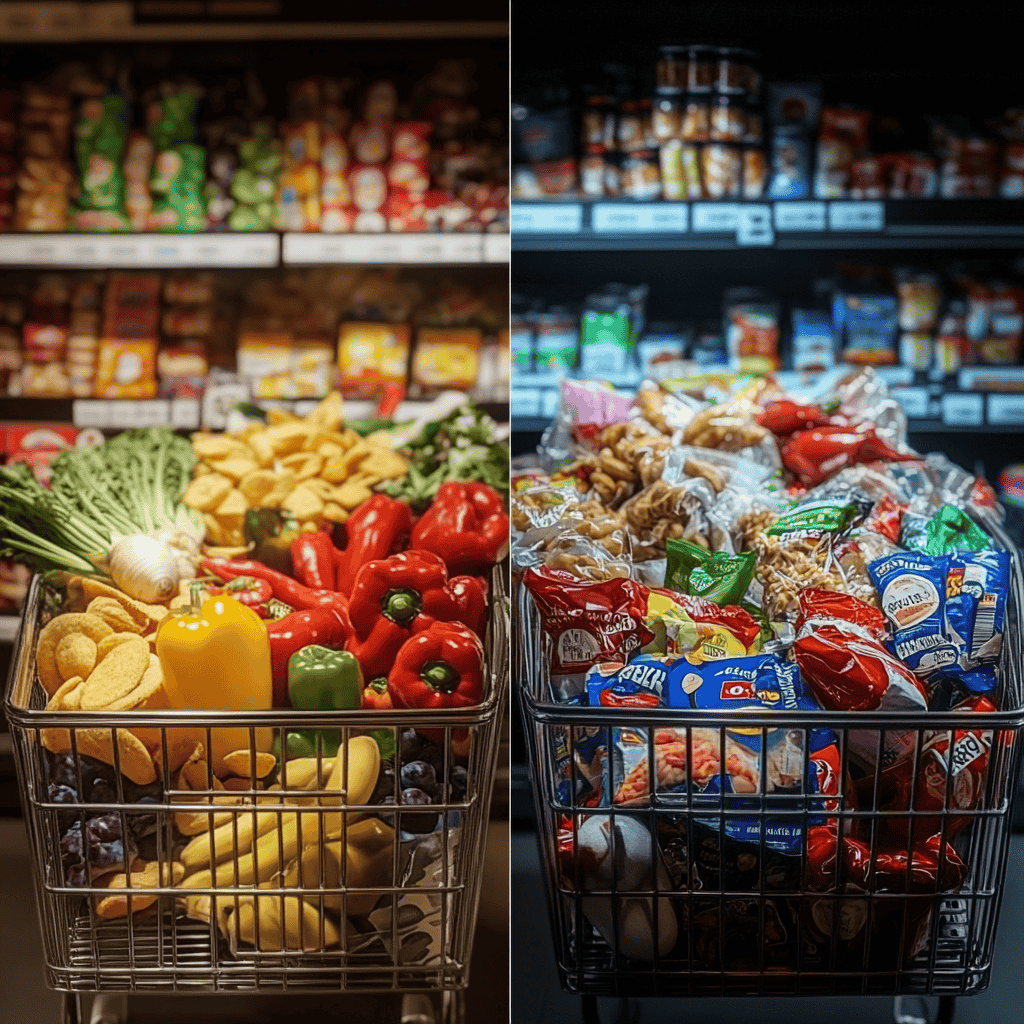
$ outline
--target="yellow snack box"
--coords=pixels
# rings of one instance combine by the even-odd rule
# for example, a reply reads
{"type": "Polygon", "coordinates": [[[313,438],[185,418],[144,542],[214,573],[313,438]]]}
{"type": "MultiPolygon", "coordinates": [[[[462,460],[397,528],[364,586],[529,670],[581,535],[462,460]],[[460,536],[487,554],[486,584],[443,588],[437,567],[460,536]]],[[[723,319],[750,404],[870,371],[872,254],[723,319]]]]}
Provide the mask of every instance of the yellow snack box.
{"type": "Polygon", "coordinates": [[[344,397],[375,397],[384,385],[405,383],[410,344],[410,331],[408,325],[364,322],[343,322],[339,328],[338,351],[339,384],[344,397]]]}
{"type": "Polygon", "coordinates": [[[477,379],[480,366],[480,353],[483,341],[482,332],[474,328],[444,328],[424,327],[419,330],[412,365],[412,384],[425,392],[447,389],[466,390],[473,386],[477,379]]]}
{"type": "Polygon", "coordinates": [[[124,399],[142,399],[155,397],[157,391],[156,370],[157,343],[155,339],[131,339],[106,337],[100,340],[94,389],[94,395],[99,398],[124,399]]]}

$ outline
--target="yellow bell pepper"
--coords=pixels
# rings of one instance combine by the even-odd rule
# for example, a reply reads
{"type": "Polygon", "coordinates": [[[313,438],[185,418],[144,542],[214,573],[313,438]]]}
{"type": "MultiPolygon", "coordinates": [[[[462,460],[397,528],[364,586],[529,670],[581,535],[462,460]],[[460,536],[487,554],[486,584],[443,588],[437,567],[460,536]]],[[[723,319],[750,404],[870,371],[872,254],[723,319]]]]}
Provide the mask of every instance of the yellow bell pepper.
{"type": "MultiPolygon", "coordinates": [[[[165,688],[172,707],[184,709],[224,710],[263,710],[272,708],[272,679],[269,640],[265,625],[256,612],[229,596],[219,595],[199,604],[200,583],[192,585],[192,606],[184,614],[166,616],[157,632],[156,650],[163,672],[165,688]]],[[[224,756],[233,751],[249,749],[249,730],[245,728],[220,728],[211,730],[209,757],[214,773],[225,774],[224,756]]],[[[255,731],[256,751],[270,752],[273,741],[273,730],[260,728],[255,731]]],[[[205,729],[189,730],[174,729],[176,739],[185,734],[206,745],[205,729]]]]}

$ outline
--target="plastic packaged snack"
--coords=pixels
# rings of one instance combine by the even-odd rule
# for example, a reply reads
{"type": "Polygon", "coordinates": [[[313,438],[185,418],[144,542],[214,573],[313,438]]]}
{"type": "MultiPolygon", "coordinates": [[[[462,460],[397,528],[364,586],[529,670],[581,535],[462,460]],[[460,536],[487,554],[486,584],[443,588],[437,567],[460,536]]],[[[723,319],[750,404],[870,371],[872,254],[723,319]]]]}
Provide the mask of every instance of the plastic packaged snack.
{"type": "Polygon", "coordinates": [[[766,373],[779,368],[779,309],[777,303],[759,291],[751,289],[733,288],[726,291],[723,298],[723,316],[725,337],[730,356],[730,365],[736,372],[766,373]]]}
{"type": "Polygon", "coordinates": [[[668,563],[665,586],[684,594],[692,594],[721,605],[736,605],[744,597],[754,576],[757,553],[752,550],[734,556],[719,550],[711,551],[682,539],[674,539],[667,542],[668,563]]]}

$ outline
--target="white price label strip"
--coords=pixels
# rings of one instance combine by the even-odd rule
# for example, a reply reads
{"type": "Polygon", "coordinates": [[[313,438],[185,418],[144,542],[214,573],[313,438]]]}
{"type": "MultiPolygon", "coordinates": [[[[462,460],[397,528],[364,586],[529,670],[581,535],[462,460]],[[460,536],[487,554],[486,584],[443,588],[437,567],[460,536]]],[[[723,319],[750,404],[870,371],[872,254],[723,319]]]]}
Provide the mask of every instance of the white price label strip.
{"type": "Polygon", "coordinates": [[[926,388],[899,387],[892,390],[891,394],[900,403],[906,416],[912,419],[923,419],[929,416],[929,395],[926,388]]]}
{"type": "Polygon", "coordinates": [[[178,429],[198,429],[201,422],[201,402],[197,399],[180,398],[170,401],[170,417],[171,426],[178,429]]]}
{"type": "Polygon", "coordinates": [[[86,399],[74,400],[72,407],[72,420],[75,427],[82,428],[94,427],[102,429],[110,424],[110,411],[106,402],[86,399]]]}
{"type": "Polygon", "coordinates": [[[511,242],[511,236],[507,233],[495,233],[483,235],[483,261],[490,263],[506,263],[510,262],[511,242]]]}
{"type": "Polygon", "coordinates": [[[775,230],[779,232],[824,232],[826,225],[826,203],[817,201],[782,201],[774,204],[774,220],[775,230]]]}
{"type": "Polygon", "coordinates": [[[619,204],[603,203],[594,206],[592,214],[592,229],[599,233],[685,233],[688,228],[688,206],[684,203],[619,204]]]}
{"type": "Polygon", "coordinates": [[[480,263],[483,257],[483,237],[475,234],[419,234],[333,235],[290,233],[284,235],[282,257],[284,264],[381,263],[431,264],[438,263],[480,263]]]}
{"type": "Polygon", "coordinates": [[[976,394],[962,394],[943,394],[941,401],[943,423],[952,426],[981,426],[984,422],[984,401],[983,396],[976,394]]]}
{"type": "Polygon", "coordinates": [[[988,422],[992,425],[1024,425],[1024,395],[989,395],[988,400],[988,422]]]}
{"type": "Polygon", "coordinates": [[[529,234],[560,233],[578,233],[582,226],[582,206],[578,204],[534,204],[524,205],[513,202],[511,206],[511,231],[529,234]]]}
{"type": "Polygon", "coordinates": [[[882,231],[885,225],[885,208],[883,202],[863,201],[831,202],[828,206],[828,227],[834,231],[882,231]]]}
{"type": "Polygon", "coordinates": [[[772,225],[772,210],[768,204],[749,204],[740,207],[736,238],[738,246],[768,246],[774,243],[775,237],[772,225]]]}
{"type": "Polygon", "coordinates": [[[272,234],[225,234],[161,235],[156,234],[98,235],[57,234],[41,235],[0,235],[0,264],[9,265],[75,267],[272,267],[279,263],[279,238],[272,234]]]}
{"type": "Polygon", "coordinates": [[[740,211],[739,204],[714,202],[716,203],[694,203],[692,213],[692,228],[694,232],[719,233],[731,233],[736,231],[739,225],[740,211]]]}

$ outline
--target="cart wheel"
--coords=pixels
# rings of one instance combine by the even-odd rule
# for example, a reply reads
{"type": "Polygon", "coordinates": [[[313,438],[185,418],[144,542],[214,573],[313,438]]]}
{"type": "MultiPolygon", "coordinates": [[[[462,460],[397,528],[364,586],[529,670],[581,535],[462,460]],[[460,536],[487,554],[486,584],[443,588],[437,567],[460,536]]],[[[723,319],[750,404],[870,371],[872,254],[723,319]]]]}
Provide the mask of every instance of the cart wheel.
{"type": "Polygon", "coordinates": [[[952,1024],[955,1014],[956,996],[931,997],[917,996],[897,996],[894,1000],[893,1018],[896,1024],[952,1024]]]}

